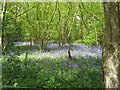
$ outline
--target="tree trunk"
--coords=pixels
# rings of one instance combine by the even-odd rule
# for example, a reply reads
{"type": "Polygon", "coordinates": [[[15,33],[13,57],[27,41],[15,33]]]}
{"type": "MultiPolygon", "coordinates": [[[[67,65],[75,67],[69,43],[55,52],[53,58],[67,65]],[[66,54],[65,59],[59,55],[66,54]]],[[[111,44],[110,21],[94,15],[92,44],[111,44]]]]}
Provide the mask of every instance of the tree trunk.
{"type": "Polygon", "coordinates": [[[4,23],[6,13],[7,5],[7,4],[6,0],[4,0],[4,2],[2,8],[2,14],[1,18],[2,22],[2,37],[1,38],[2,48],[3,52],[5,47],[4,46],[4,25],[5,21],[4,23]]]}
{"type": "Polygon", "coordinates": [[[68,51],[68,55],[69,59],[73,60],[72,59],[71,52],[71,48],[69,47],[68,51]]]}
{"type": "Polygon", "coordinates": [[[107,2],[108,3],[104,3],[104,9],[105,19],[105,23],[104,38],[105,38],[103,51],[103,55],[104,63],[103,61],[104,69],[104,82],[105,88],[120,88],[120,7],[119,3],[115,3],[107,2]]]}

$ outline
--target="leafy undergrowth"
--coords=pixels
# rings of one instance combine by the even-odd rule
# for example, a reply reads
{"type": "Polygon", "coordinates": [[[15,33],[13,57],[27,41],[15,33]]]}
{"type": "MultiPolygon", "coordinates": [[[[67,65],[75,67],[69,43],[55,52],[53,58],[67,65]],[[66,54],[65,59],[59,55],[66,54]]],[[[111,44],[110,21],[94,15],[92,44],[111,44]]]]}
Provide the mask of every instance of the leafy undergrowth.
{"type": "Polygon", "coordinates": [[[16,57],[10,57],[8,58],[3,58],[2,61],[3,63],[2,68],[3,86],[22,87],[26,87],[45,88],[102,88],[103,84],[102,71],[102,61],[101,59],[83,58],[82,57],[76,60],[77,61],[71,60],[67,59],[69,58],[59,59],[45,58],[37,60],[32,58],[33,59],[28,58],[28,59],[16,57]]]}
{"type": "Polygon", "coordinates": [[[96,46],[91,46],[80,44],[73,44],[72,48],[71,53],[73,60],[69,60],[68,57],[67,53],[69,46],[65,45],[67,46],[62,47],[57,44],[49,44],[46,48],[45,52],[40,52],[39,47],[37,46],[31,47],[27,45],[21,45],[15,46],[11,49],[12,51],[8,56],[6,54],[4,58],[2,58],[2,76],[3,82],[2,80],[3,87],[7,86],[16,87],[26,87],[45,88],[102,88],[103,86],[103,69],[101,55],[101,48],[96,46]]]}

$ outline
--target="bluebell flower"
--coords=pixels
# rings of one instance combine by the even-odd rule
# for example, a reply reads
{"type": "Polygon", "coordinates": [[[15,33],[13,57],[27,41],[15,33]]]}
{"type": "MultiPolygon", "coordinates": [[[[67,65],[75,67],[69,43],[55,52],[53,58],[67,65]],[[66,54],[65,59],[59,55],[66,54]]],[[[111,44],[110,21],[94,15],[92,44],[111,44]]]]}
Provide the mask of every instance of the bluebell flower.
{"type": "Polygon", "coordinates": [[[74,67],[78,67],[78,65],[76,64],[71,65],[74,67]]]}
{"type": "Polygon", "coordinates": [[[55,69],[59,67],[53,67],[55,69]]]}

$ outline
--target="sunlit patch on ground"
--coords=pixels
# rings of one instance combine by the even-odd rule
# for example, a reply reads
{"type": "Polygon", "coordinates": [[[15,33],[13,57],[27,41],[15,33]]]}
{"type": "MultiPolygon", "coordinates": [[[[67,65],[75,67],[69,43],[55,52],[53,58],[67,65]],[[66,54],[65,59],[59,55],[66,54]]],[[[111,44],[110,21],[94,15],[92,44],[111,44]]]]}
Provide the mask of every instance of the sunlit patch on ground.
{"type": "MultiPolygon", "coordinates": [[[[48,44],[47,48],[45,49],[48,49],[44,52],[40,52],[40,50],[36,49],[30,53],[29,52],[29,57],[32,58],[43,58],[47,57],[52,58],[67,57],[68,56],[67,53],[69,47],[67,43],[66,46],[62,46],[64,47],[57,45],[59,44],[48,44]]],[[[72,48],[71,52],[72,56],[76,58],[83,57],[88,57],[97,58],[101,58],[102,54],[102,50],[101,50],[100,46],[91,46],[80,44],[71,44],[74,45],[70,48],[72,48]]],[[[25,57],[26,54],[24,52],[21,56],[21,57],[25,57]]],[[[28,51],[30,50],[29,48],[28,51]]],[[[19,43],[20,45],[20,42],[19,43]]]]}

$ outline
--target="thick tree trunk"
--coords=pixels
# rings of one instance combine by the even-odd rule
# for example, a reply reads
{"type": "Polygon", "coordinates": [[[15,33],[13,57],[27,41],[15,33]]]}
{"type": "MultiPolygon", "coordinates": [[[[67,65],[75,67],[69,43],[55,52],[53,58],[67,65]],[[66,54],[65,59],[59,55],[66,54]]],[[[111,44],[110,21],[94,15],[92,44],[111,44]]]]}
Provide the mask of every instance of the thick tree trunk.
{"type": "Polygon", "coordinates": [[[120,9],[119,11],[120,7],[119,3],[113,3],[107,2],[109,3],[104,3],[105,23],[105,31],[104,35],[105,34],[103,54],[104,64],[104,80],[105,88],[120,88],[120,9]]]}

